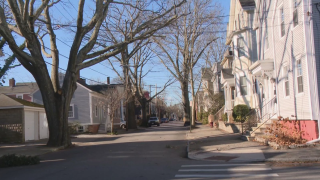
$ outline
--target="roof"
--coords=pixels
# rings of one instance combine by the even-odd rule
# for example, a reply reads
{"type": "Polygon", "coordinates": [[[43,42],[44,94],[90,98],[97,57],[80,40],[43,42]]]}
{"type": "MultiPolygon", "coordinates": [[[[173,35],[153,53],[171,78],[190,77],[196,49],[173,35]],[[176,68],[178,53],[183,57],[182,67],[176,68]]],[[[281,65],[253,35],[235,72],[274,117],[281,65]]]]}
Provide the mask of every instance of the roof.
{"type": "Polygon", "coordinates": [[[211,68],[201,68],[202,75],[202,79],[211,79],[212,73],[211,68]]]}
{"type": "Polygon", "coordinates": [[[234,75],[232,73],[232,69],[230,68],[228,69],[223,69],[221,70],[223,78],[226,79],[233,79],[234,77],[234,75]]]}
{"type": "Polygon", "coordinates": [[[242,7],[246,7],[255,6],[255,1],[253,0],[239,0],[240,3],[242,7]]]}
{"type": "Polygon", "coordinates": [[[35,107],[44,108],[44,106],[39,104],[35,103],[20,99],[11,97],[3,94],[0,94],[0,108],[3,107],[7,107],[22,106],[35,107]]]}
{"type": "Polygon", "coordinates": [[[101,84],[89,85],[84,82],[85,81],[79,80],[76,82],[83,86],[92,91],[99,93],[104,93],[102,92],[108,90],[106,89],[111,89],[112,87],[121,86],[124,84],[101,84]]]}
{"type": "Polygon", "coordinates": [[[14,94],[21,93],[28,93],[30,94],[39,89],[37,83],[35,82],[28,82],[24,83],[15,83],[17,84],[13,87],[7,86],[0,86],[0,93],[10,94],[10,93],[14,94]]]}
{"type": "Polygon", "coordinates": [[[113,89],[117,86],[122,85],[124,84],[100,84],[96,85],[87,85],[87,87],[91,90],[99,93],[103,93],[105,91],[109,89],[113,89]]]}

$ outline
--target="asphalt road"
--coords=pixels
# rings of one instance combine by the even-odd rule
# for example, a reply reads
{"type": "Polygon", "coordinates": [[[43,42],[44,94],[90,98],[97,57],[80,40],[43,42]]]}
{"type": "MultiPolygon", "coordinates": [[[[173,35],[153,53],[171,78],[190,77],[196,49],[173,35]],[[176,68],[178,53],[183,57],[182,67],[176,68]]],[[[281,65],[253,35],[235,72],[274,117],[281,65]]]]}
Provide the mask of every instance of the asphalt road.
{"type": "Polygon", "coordinates": [[[215,163],[208,161],[198,161],[186,159],[186,133],[189,129],[183,126],[183,122],[172,122],[163,124],[159,127],[154,126],[143,130],[133,130],[127,133],[114,136],[98,135],[85,135],[72,140],[77,146],[71,149],[55,152],[41,156],[42,161],[39,165],[9,168],[0,169],[0,180],[15,179],[21,179],[44,180],[42,179],[55,180],[73,179],[80,180],[102,179],[117,180],[160,180],[183,179],[320,179],[320,169],[318,164],[305,165],[297,164],[268,164],[264,163],[248,164],[215,163]]]}

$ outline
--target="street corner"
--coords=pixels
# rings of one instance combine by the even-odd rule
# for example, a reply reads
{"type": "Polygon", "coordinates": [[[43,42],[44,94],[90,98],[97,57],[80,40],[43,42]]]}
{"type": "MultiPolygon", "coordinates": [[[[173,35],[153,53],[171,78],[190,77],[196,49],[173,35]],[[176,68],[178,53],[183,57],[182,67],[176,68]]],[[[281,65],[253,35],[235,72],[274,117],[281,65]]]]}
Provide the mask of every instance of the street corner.
{"type": "Polygon", "coordinates": [[[215,150],[209,151],[193,151],[188,153],[188,157],[189,159],[198,160],[208,161],[229,162],[263,162],[266,160],[262,150],[258,149],[257,149],[238,148],[240,149],[235,149],[219,151],[215,150]]]}

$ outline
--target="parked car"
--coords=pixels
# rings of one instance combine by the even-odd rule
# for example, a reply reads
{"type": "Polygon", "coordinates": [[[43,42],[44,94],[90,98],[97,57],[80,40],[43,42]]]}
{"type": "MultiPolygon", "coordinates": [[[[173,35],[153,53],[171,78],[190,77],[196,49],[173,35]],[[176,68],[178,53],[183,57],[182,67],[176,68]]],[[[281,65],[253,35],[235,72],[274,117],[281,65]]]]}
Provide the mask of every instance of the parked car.
{"type": "Polygon", "coordinates": [[[160,126],[160,122],[158,118],[156,117],[150,117],[148,123],[148,127],[149,127],[153,125],[155,125],[160,126]]]}
{"type": "Polygon", "coordinates": [[[166,123],[167,122],[167,118],[161,118],[160,122],[162,123],[166,123]]]}
{"type": "Polygon", "coordinates": [[[120,127],[121,129],[125,129],[126,127],[126,120],[125,122],[122,118],[120,121],[120,127]]]}
{"type": "Polygon", "coordinates": [[[174,119],[172,118],[168,121],[174,121],[174,119]]]}

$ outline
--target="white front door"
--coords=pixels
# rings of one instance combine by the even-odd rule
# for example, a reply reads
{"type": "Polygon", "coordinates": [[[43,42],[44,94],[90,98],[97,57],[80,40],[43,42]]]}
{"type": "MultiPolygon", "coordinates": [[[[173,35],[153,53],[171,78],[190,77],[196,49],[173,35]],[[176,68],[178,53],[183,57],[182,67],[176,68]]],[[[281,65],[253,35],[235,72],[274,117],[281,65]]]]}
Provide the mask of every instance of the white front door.
{"type": "Polygon", "coordinates": [[[32,111],[25,111],[25,121],[24,125],[25,135],[25,141],[34,140],[35,140],[35,113],[32,111]]]}
{"type": "Polygon", "coordinates": [[[49,137],[48,124],[46,116],[46,113],[42,112],[39,112],[39,127],[40,139],[45,139],[49,137]]]}

